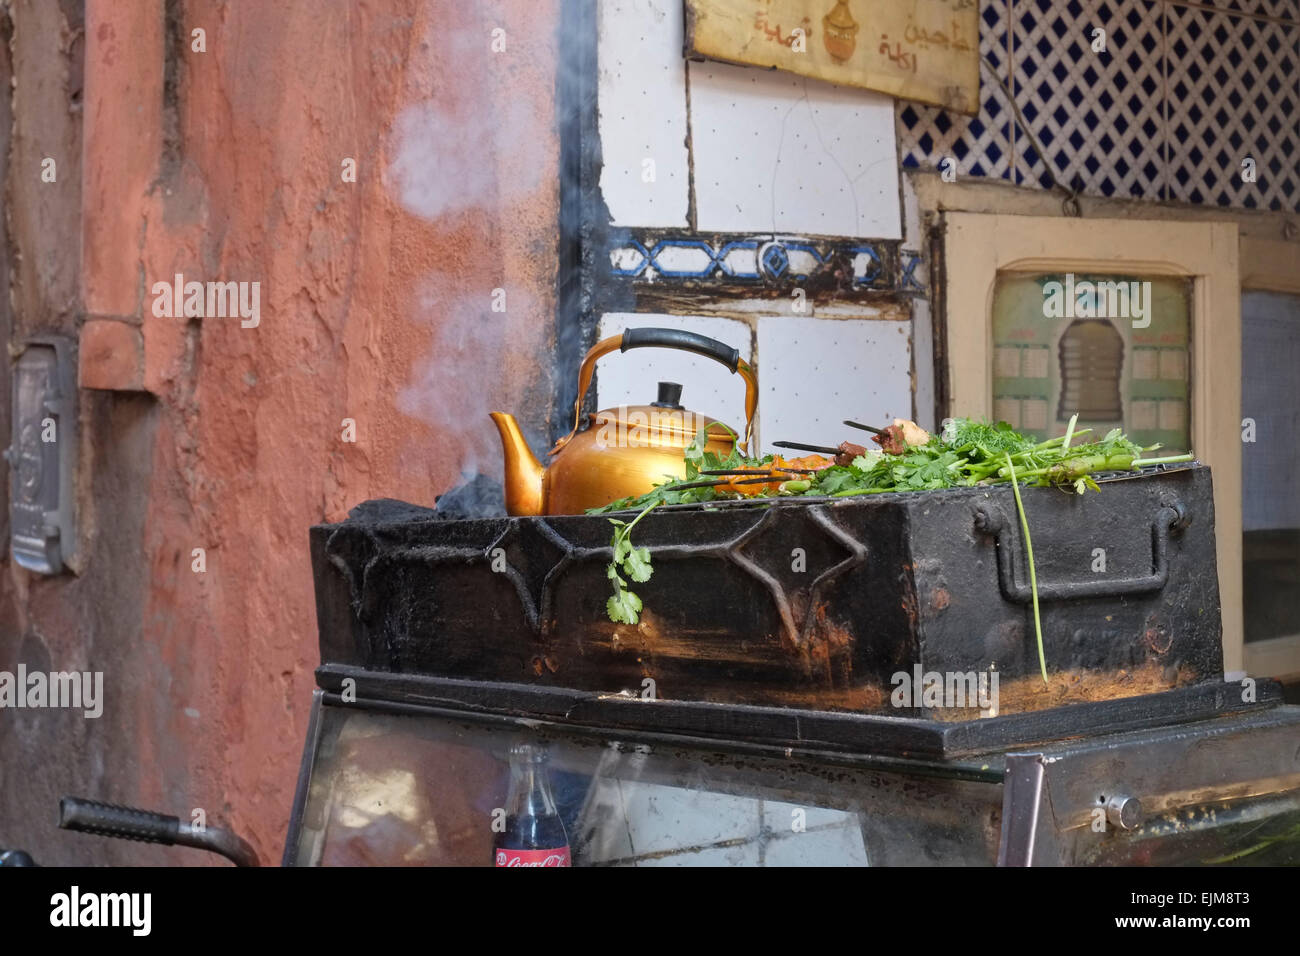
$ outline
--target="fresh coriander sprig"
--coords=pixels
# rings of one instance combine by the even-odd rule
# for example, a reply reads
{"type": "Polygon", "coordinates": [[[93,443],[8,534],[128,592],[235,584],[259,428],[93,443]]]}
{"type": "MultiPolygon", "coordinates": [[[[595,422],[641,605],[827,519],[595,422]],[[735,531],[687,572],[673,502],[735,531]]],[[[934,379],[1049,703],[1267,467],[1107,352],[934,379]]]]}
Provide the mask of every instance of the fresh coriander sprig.
{"type": "Polygon", "coordinates": [[[637,594],[627,588],[627,581],[619,574],[620,569],[635,583],[643,583],[649,580],[653,572],[649,548],[644,547],[638,548],[632,544],[631,533],[636,524],[662,502],[654,501],[629,523],[615,518],[606,519],[615,527],[612,539],[613,558],[607,568],[607,575],[613,584],[614,593],[607,601],[607,614],[613,622],[634,625],[638,623],[643,604],[637,594]]]}

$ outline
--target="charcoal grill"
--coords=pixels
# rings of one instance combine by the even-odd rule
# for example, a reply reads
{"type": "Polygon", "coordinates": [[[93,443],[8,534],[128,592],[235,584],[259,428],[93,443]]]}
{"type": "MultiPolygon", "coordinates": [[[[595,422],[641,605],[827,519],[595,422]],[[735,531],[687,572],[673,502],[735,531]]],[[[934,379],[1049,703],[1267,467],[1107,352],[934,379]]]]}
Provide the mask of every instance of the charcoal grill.
{"type": "Polygon", "coordinates": [[[1285,706],[1276,683],[1224,681],[1209,468],[1192,465],[1106,479],[1099,493],[1023,490],[1034,546],[1050,687],[1040,680],[1018,517],[1010,488],[996,487],[827,499],[721,503],[656,510],[636,526],[636,543],[651,548],[655,576],[637,589],[647,605],[639,626],[613,625],[604,614],[611,525],[601,516],[444,520],[434,512],[390,502],[367,502],[343,522],[311,529],[321,654],[316,700],[284,862],[488,862],[490,811],[502,797],[508,745],[522,735],[547,744],[577,863],[715,862],[1052,863],[1300,861],[1300,708],[1285,706]],[[897,674],[997,673],[1001,688],[996,709],[894,704],[897,674]],[[750,836],[706,832],[695,845],[662,847],[664,835],[638,834],[635,807],[657,799],[687,821],[680,834],[757,814],[750,836]],[[773,823],[773,809],[822,822],[791,832],[773,823]]]}
{"type": "MultiPolygon", "coordinates": [[[[892,675],[918,667],[925,673],[997,670],[1003,698],[1016,710],[1040,705],[1033,691],[1039,670],[1024,549],[1014,498],[1007,486],[827,499],[779,499],[671,507],[650,513],[636,526],[635,543],[651,549],[655,571],[651,581],[635,587],[646,603],[639,626],[615,625],[606,616],[611,525],[600,516],[526,517],[449,521],[372,505],[342,524],[312,530],[324,661],[375,670],[615,693],[653,680],[657,698],[865,711],[888,709],[892,675]]],[[[1034,540],[1047,666],[1070,679],[1055,690],[1073,700],[1101,699],[1218,681],[1223,673],[1209,469],[1196,466],[1103,483],[1104,491],[1081,496],[1050,489],[1024,490],[1034,540]]]]}

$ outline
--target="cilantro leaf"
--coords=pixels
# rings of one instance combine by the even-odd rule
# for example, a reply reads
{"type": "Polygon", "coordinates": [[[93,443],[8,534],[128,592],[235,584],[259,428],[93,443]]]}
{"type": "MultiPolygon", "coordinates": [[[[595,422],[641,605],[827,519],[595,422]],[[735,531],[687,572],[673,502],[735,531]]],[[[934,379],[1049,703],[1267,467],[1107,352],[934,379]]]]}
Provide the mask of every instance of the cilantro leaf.
{"type": "Polygon", "coordinates": [[[612,622],[634,625],[639,622],[639,614],[643,606],[639,597],[633,592],[620,589],[607,600],[607,613],[612,622]]]}
{"type": "Polygon", "coordinates": [[[623,567],[634,582],[642,583],[649,580],[653,572],[651,565],[650,553],[648,548],[630,548],[623,563],[623,567]]]}

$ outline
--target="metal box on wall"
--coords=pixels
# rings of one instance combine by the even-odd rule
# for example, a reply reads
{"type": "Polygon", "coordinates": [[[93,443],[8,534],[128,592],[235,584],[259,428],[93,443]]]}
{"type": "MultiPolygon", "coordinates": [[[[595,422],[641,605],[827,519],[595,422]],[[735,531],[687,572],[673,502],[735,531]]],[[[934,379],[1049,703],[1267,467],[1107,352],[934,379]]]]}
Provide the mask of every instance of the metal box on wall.
{"type": "Polygon", "coordinates": [[[10,531],[12,555],[19,565],[42,574],[61,574],[75,551],[74,482],[76,447],[76,365],[72,343],[59,337],[41,337],[26,341],[16,359],[13,377],[11,446],[4,452],[10,468],[10,531]]]}

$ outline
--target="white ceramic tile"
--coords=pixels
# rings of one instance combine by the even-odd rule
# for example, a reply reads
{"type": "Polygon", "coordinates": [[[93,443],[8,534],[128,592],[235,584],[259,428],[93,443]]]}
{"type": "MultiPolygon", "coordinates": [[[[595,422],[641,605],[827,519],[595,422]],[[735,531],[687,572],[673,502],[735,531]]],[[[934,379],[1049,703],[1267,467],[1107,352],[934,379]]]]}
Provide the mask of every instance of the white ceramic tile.
{"type": "Polygon", "coordinates": [[[760,813],[758,800],[700,791],[623,781],[622,788],[627,827],[634,853],[638,855],[706,846],[724,841],[758,836],[760,813]]]}
{"type": "MultiPolygon", "coordinates": [[[[597,367],[597,402],[600,409],[624,405],[645,405],[656,401],[658,381],[672,381],[683,385],[681,403],[691,411],[718,419],[739,432],[744,428],[744,384],[740,377],[729,372],[725,366],[706,358],[682,351],[644,348],[621,353],[615,352],[601,359],[597,367]]],[[[716,339],[740,350],[742,358],[749,360],[751,355],[751,333],[748,325],[738,321],[713,317],[690,317],[635,313],[608,313],[602,317],[599,328],[601,338],[637,327],[658,327],[689,330],[716,339]]]]}
{"type": "Polygon", "coordinates": [[[815,830],[782,836],[767,843],[762,864],[768,867],[793,866],[865,866],[869,864],[860,828],[855,825],[815,830]]]}
{"type": "Polygon", "coordinates": [[[1149,348],[1133,349],[1131,354],[1132,370],[1132,378],[1138,380],[1155,380],[1158,376],[1158,366],[1159,354],[1156,349],[1149,348]]]}
{"type": "Polygon", "coordinates": [[[689,63],[692,140],[698,226],[702,231],[790,233],[901,239],[901,213],[892,98],[868,91],[847,89],[785,73],[712,63],[689,63]]]}
{"type": "Polygon", "coordinates": [[[1011,378],[1020,377],[1022,348],[1014,347],[996,347],[994,351],[994,372],[997,377],[1011,378]]]}
{"type": "Polygon", "coordinates": [[[1043,347],[1039,348],[1028,347],[1021,350],[1022,376],[1031,379],[1045,379],[1049,376],[1050,349],[1043,347]]]}
{"type": "Polygon", "coordinates": [[[758,324],[757,370],[760,389],[759,413],[761,449],[771,451],[770,441],[789,440],[833,446],[848,439],[870,447],[867,434],[842,425],[844,418],[871,424],[888,424],[894,417],[912,418],[909,322],[874,320],[828,320],[805,317],[763,317],[758,324]]]}
{"type": "Polygon", "coordinates": [[[615,225],[654,227],[686,227],[689,195],[685,69],[682,53],[682,3],[678,0],[600,0],[598,14],[598,113],[603,164],[600,186],[615,225]],[[653,161],[653,181],[646,182],[646,160],[653,161]]]}

